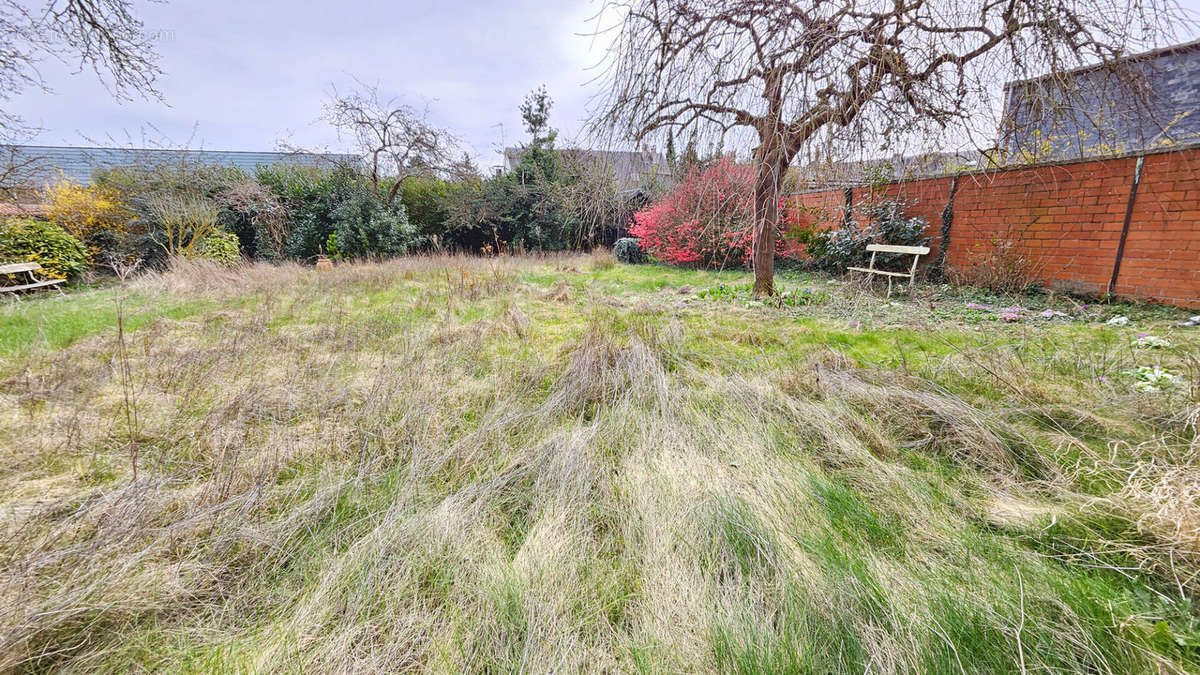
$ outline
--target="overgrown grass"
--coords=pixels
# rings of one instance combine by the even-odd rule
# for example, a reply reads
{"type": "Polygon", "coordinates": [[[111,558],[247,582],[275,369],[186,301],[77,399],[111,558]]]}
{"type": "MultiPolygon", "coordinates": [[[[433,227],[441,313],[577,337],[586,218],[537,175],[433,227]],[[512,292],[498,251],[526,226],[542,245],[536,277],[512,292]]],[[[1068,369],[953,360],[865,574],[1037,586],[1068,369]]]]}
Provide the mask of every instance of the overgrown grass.
{"type": "Polygon", "coordinates": [[[1197,334],[1173,329],[1170,311],[1128,307],[1135,325],[1114,328],[1075,312],[1070,320],[978,323],[955,291],[932,288],[895,300],[805,275],[784,276],[783,286],[805,302],[760,304],[716,289],[744,286],[746,274],[618,265],[598,255],[536,259],[414,258],[316,273],[299,267],[181,268],[117,289],[23,299],[0,315],[0,670],[344,671],[348,670],[676,672],[1189,672],[1200,668],[1200,547],[1197,334]],[[1154,364],[1181,375],[1179,384],[1158,392],[1140,391],[1128,370],[1154,364]],[[1167,349],[1133,347],[1139,330],[1168,337],[1167,349]],[[117,301],[125,302],[123,343],[116,329],[117,301]]]}

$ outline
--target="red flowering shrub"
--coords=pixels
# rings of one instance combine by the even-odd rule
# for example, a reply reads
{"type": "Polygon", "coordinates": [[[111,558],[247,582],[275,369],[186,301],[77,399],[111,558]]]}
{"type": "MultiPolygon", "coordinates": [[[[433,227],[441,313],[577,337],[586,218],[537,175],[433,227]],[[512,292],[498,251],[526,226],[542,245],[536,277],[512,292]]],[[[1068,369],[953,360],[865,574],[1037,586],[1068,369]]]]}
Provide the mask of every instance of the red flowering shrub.
{"type": "MultiPolygon", "coordinates": [[[[661,261],[671,264],[691,264],[708,267],[742,266],[751,258],[753,237],[753,170],[751,166],[737,164],[726,157],[702,170],[694,170],[671,192],[655,203],[636,213],[630,235],[639,238],[645,251],[661,261]]],[[[777,240],[777,254],[791,257],[798,253],[798,245],[779,236],[777,240]]]]}

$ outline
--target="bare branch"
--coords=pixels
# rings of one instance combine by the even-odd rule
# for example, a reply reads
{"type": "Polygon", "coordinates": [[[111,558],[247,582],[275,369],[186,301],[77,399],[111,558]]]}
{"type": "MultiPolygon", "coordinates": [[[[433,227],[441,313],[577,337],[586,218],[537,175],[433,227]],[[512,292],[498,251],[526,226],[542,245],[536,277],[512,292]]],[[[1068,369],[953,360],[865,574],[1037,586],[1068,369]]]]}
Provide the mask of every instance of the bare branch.
{"type": "MultiPolygon", "coordinates": [[[[131,0],[48,0],[37,10],[18,0],[0,0],[0,103],[10,101],[28,88],[50,90],[38,69],[39,63],[48,58],[75,64],[79,70],[91,69],[116,98],[126,99],[136,96],[161,97],[155,86],[160,73],[152,38],[133,13],[131,0]]],[[[23,120],[11,112],[0,109],[0,143],[9,143],[29,130],[23,120]]]]}
{"type": "Polygon", "coordinates": [[[363,156],[369,176],[377,193],[381,191],[386,179],[393,179],[385,198],[388,203],[394,202],[403,180],[420,175],[446,175],[452,173],[461,155],[459,138],[428,121],[429,108],[420,111],[391,99],[382,99],[378,87],[359,84],[359,90],[341,96],[335,89],[325,108],[324,119],[355,142],[363,156]]]}

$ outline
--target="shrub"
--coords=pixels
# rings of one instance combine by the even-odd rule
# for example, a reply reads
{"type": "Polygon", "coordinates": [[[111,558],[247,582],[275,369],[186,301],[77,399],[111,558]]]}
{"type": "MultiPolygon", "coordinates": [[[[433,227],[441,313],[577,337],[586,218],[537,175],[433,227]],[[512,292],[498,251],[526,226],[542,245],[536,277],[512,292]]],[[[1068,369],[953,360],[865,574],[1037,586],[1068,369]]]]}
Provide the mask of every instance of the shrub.
{"type": "Polygon", "coordinates": [[[336,233],[337,254],[349,258],[400,255],[419,245],[423,241],[409,221],[402,203],[388,204],[364,176],[350,169],[340,167],[333,170],[296,166],[278,166],[261,169],[258,174],[259,181],[271,189],[289,212],[291,222],[284,250],[287,256],[305,259],[325,252],[331,236],[336,233]]]}
{"type": "Polygon", "coordinates": [[[179,256],[190,257],[196,254],[198,246],[218,230],[219,209],[204,196],[193,194],[164,192],[149,194],[139,199],[139,203],[152,220],[153,224],[152,238],[168,256],[179,256]]]}
{"type": "Polygon", "coordinates": [[[283,257],[307,258],[317,255],[325,241],[334,230],[332,212],[339,199],[338,193],[345,190],[341,188],[350,178],[342,171],[334,171],[306,166],[286,164],[259,168],[256,174],[258,181],[273,193],[287,212],[286,240],[282,248],[283,257]]]}
{"type": "Polygon", "coordinates": [[[434,177],[414,176],[406,179],[399,188],[399,199],[403,203],[408,219],[418,233],[426,237],[444,237],[447,231],[450,217],[449,205],[463,188],[461,183],[455,183],[434,177]]]}
{"type": "Polygon", "coordinates": [[[218,195],[218,204],[221,210],[220,220],[224,227],[238,236],[241,248],[246,254],[268,260],[281,260],[284,256],[284,250],[289,234],[289,213],[283,203],[264,185],[254,178],[249,177],[230,186],[218,195]]]}
{"type": "Polygon", "coordinates": [[[131,216],[126,230],[111,243],[119,248],[120,256],[104,256],[121,264],[140,258],[147,265],[158,265],[172,255],[193,255],[195,247],[222,223],[233,232],[239,229],[236,216],[229,216],[222,207],[221,197],[233,185],[249,180],[245,171],[233,167],[203,164],[181,160],[158,163],[144,163],[101,170],[94,174],[93,186],[119,196],[122,202],[128,205],[131,216]]]}
{"type": "Polygon", "coordinates": [[[332,214],[335,226],[336,242],[339,255],[351,258],[403,255],[419,240],[415,230],[409,222],[402,204],[389,205],[384,203],[368,189],[361,189],[350,194],[335,207],[332,214]]]}
{"type": "MultiPolygon", "coordinates": [[[[573,247],[593,246],[614,241],[622,228],[628,224],[635,202],[621,193],[613,170],[606,161],[589,153],[575,150],[566,150],[561,153],[562,167],[557,188],[553,194],[562,207],[568,246],[573,247]]],[[[637,203],[639,208],[645,204],[637,203]]]]}
{"type": "Polygon", "coordinates": [[[613,249],[613,254],[619,262],[627,264],[641,264],[646,262],[646,257],[639,240],[635,238],[627,237],[616,240],[613,249]]]}
{"type": "MultiPolygon", "coordinates": [[[[872,256],[865,248],[872,243],[912,246],[925,245],[930,239],[924,235],[929,223],[922,218],[906,216],[903,201],[888,199],[867,205],[864,209],[866,221],[852,220],[836,230],[826,229],[808,229],[801,232],[798,237],[815,266],[827,272],[837,274],[844,273],[849,266],[866,266],[872,256]]],[[[903,254],[881,254],[876,255],[876,266],[885,269],[897,262],[911,260],[903,254]]]]}
{"type": "MultiPolygon", "coordinates": [[[[723,158],[702,169],[695,169],[673,190],[657,202],[633,215],[635,223],[629,234],[641,239],[642,249],[659,260],[672,264],[693,264],[706,267],[742,266],[749,261],[753,239],[753,170],[750,166],[736,164],[728,158],[723,158]]],[[[799,254],[796,243],[783,235],[782,228],[778,226],[776,255],[791,257],[799,254]]]]}
{"type": "Polygon", "coordinates": [[[213,261],[231,268],[241,262],[240,243],[238,238],[234,233],[218,230],[205,237],[195,248],[193,256],[213,261]]]}
{"type": "Polygon", "coordinates": [[[446,241],[452,246],[472,250],[491,249],[542,250],[587,249],[613,241],[629,219],[631,202],[620,193],[611,169],[594,157],[576,150],[554,151],[547,146],[526,146],[514,171],[487,178],[470,178],[445,197],[446,241]]]}
{"type": "Polygon", "coordinates": [[[461,189],[448,201],[449,225],[446,239],[450,246],[466,250],[482,250],[486,248],[499,252],[509,246],[517,244],[524,245],[525,239],[523,234],[532,221],[527,219],[530,212],[531,189],[522,183],[516,173],[512,172],[488,178],[471,178],[464,182],[461,189]]]}
{"type": "Polygon", "coordinates": [[[119,249],[134,215],[122,201],[117,191],[104,185],[82,186],[64,176],[56,182],[46,186],[43,195],[47,218],[84,244],[92,261],[100,261],[110,255],[129,253],[119,249]]]}
{"type": "Polygon", "coordinates": [[[835,274],[844,273],[849,266],[863,266],[866,253],[866,246],[872,242],[874,233],[870,229],[861,227],[856,221],[850,221],[837,230],[810,230],[803,233],[801,240],[816,267],[824,271],[835,274]]]}
{"type": "Polygon", "coordinates": [[[0,222],[0,263],[21,262],[35,262],[41,265],[47,278],[71,279],[76,277],[88,268],[88,253],[80,241],[55,224],[33,219],[14,219],[0,222]]]}

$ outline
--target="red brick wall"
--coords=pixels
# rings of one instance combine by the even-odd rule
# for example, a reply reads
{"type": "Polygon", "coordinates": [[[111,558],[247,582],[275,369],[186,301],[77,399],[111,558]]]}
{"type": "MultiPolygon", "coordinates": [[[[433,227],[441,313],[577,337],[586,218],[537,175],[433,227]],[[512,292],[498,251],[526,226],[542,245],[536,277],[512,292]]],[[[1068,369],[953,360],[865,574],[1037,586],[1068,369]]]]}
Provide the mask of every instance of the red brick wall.
{"type": "MultiPolygon", "coordinates": [[[[1011,242],[1012,252],[1031,261],[1036,278],[1051,287],[1105,293],[1109,288],[1137,158],[1119,158],[964,174],[957,178],[947,268],[965,270],[996,254],[998,242],[1011,242]]],[[[1149,299],[1190,307],[1200,307],[1200,148],[1146,155],[1115,291],[1119,295],[1149,299]]],[[[929,221],[933,261],[939,248],[942,213],[950,196],[951,177],[894,183],[876,189],[875,195],[902,196],[909,204],[908,212],[929,221]]],[[[795,203],[816,208],[829,216],[809,220],[836,227],[844,211],[845,199],[842,189],[794,195],[795,203]]],[[[853,202],[857,208],[872,196],[869,188],[855,188],[853,202]]]]}

